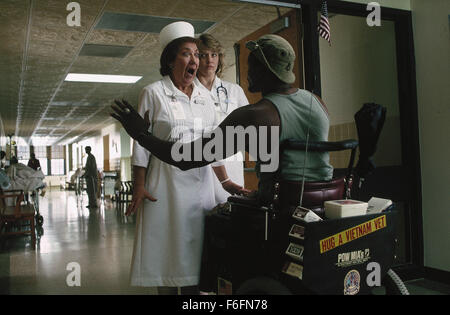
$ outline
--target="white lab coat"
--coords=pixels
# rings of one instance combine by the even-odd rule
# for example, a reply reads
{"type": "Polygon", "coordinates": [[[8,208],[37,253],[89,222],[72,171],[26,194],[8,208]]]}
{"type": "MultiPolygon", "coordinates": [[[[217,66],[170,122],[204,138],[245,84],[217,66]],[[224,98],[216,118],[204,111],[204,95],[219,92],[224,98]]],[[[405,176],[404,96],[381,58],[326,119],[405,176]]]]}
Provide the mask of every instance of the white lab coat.
{"type": "MultiPolygon", "coordinates": [[[[216,77],[210,92],[196,77],[195,83],[208,94],[215,109],[215,127],[221,123],[231,112],[239,107],[244,106],[249,104],[248,100],[245,95],[243,90],[239,85],[222,80],[216,76],[216,77]],[[226,98],[224,92],[219,90],[219,96],[217,89],[222,86],[226,89],[228,97],[228,106],[226,106],[226,98]]],[[[243,153],[240,152],[222,161],[210,164],[213,166],[224,165],[229,178],[238,185],[244,186],[243,157],[243,153]]],[[[215,197],[216,204],[226,202],[230,194],[226,191],[223,188],[216,176],[213,176],[215,197]]]]}
{"type": "MultiPolygon", "coordinates": [[[[131,284],[137,286],[163,286],[176,287],[198,285],[200,271],[205,211],[214,208],[213,173],[210,165],[204,167],[183,171],[152,156],[150,152],[135,142],[133,148],[132,165],[148,167],[147,171],[145,187],[150,194],[158,200],[154,203],[145,199],[143,207],[138,211],[136,231],[131,270],[131,284]]],[[[214,125],[214,109],[207,103],[207,96],[195,84],[191,100],[174,86],[169,76],[165,76],[162,80],[149,85],[142,90],[138,112],[142,115],[149,109],[151,122],[150,131],[158,138],[174,141],[180,137],[172,132],[176,126],[185,126],[184,140],[190,141],[201,135],[201,130],[196,130],[197,135],[193,138],[194,128],[201,129],[214,125]]]]}

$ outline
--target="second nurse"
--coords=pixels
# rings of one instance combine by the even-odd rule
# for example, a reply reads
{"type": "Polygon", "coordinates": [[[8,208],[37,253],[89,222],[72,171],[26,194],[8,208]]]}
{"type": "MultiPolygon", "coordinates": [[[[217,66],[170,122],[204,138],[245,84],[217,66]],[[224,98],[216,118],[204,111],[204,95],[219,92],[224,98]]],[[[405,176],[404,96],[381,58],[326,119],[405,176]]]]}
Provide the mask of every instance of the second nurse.
{"type": "MultiPolygon", "coordinates": [[[[238,85],[221,79],[222,73],[224,69],[224,60],[225,58],[223,48],[219,41],[209,34],[204,33],[200,36],[197,42],[200,54],[200,62],[195,83],[209,95],[210,101],[213,106],[215,114],[215,123],[214,127],[216,127],[235,109],[249,104],[242,88],[238,85]]],[[[211,164],[216,175],[218,175],[213,177],[216,203],[222,203],[226,202],[231,193],[245,194],[251,192],[243,188],[244,184],[243,161],[243,154],[240,152],[235,155],[223,161],[211,164]],[[224,168],[218,167],[223,165],[225,166],[226,174],[222,174],[224,168]]]]}

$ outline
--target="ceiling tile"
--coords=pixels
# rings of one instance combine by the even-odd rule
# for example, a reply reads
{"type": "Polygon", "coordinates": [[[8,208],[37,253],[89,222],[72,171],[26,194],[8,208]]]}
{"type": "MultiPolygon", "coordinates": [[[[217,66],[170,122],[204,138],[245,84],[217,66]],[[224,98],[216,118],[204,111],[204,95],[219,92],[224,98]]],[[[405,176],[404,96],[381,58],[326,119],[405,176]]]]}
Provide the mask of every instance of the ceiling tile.
{"type": "MultiPolygon", "coordinates": [[[[109,116],[112,99],[123,96],[136,106],[140,92],[143,87],[161,78],[159,71],[159,61],[161,50],[157,34],[150,33],[109,30],[94,28],[106,11],[113,15],[117,13],[138,15],[138,19],[145,19],[149,16],[167,17],[207,21],[216,23],[209,31],[221,41],[226,51],[226,63],[234,64],[234,54],[233,45],[236,41],[276,18],[277,14],[275,7],[247,4],[225,0],[135,0],[131,1],[115,0],[78,0],[81,10],[81,26],[67,26],[67,16],[71,13],[65,8],[70,1],[52,0],[0,0],[0,74],[0,93],[1,117],[5,134],[14,133],[26,137],[39,134],[46,135],[51,129],[61,139],[97,133],[101,128],[113,123],[109,116]],[[115,84],[64,82],[65,75],[70,72],[141,75],[142,79],[134,85],[115,84]],[[83,46],[90,44],[133,47],[124,58],[80,56],[83,46]]],[[[283,15],[285,9],[280,9],[283,15]]]]}

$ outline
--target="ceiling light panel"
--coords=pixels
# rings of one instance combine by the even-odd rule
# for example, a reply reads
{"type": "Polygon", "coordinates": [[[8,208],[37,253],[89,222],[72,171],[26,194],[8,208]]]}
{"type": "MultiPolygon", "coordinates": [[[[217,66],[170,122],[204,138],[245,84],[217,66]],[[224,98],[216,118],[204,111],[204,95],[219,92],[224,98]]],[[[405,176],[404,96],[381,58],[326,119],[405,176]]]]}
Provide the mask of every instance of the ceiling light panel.
{"type": "Polygon", "coordinates": [[[97,29],[103,29],[127,31],[151,33],[160,33],[162,28],[171,23],[182,20],[191,23],[194,27],[195,31],[199,34],[204,32],[215,24],[215,22],[198,20],[194,20],[182,18],[165,17],[148,15],[128,14],[112,12],[104,12],[101,18],[95,27],[97,29]]]}
{"type": "Polygon", "coordinates": [[[94,106],[97,104],[91,103],[93,102],[79,101],[54,101],[49,104],[52,106],[78,106],[94,106]]]}
{"type": "Polygon", "coordinates": [[[127,56],[129,52],[134,48],[130,46],[105,45],[95,44],[84,44],[80,52],[80,56],[85,56],[106,57],[123,58],[127,56]]]}
{"type": "Polygon", "coordinates": [[[108,83],[120,83],[131,84],[135,83],[143,77],[141,76],[133,76],[115,75],[97,74],[75,73],[70,73],[66,76],[65,81],[74,82],[85,82],[108,83]]]}
{"type": "Polygon", "coordinates": [[[111,30],[95,29],[91,31],[91,32],[89,37],[85,43],[92,44],[109,45],[132,46],[137,46],[145,37],[149,33],[135,32],[127,32],[111,30]]]}

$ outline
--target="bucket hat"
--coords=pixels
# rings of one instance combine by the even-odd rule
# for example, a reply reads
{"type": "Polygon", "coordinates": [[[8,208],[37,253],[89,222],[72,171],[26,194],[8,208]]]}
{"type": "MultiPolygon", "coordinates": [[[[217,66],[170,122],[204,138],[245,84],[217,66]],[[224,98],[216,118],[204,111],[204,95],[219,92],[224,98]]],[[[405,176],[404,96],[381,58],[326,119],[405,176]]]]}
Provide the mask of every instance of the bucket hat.
{"type": "Polygon", "coordinates": [[[274,74],[283,82],[290,84],[295,81],[295,75],[293,71],[295,59],[295,53],[289,42],[280,36],[272,34],[261,36],[257,41],[250,41],[246,43],[246,47],[255,55],[257,59],[261,62],[274,74]]]}

